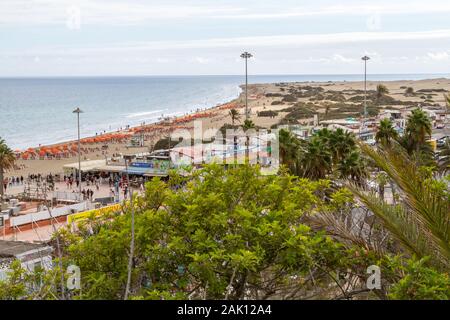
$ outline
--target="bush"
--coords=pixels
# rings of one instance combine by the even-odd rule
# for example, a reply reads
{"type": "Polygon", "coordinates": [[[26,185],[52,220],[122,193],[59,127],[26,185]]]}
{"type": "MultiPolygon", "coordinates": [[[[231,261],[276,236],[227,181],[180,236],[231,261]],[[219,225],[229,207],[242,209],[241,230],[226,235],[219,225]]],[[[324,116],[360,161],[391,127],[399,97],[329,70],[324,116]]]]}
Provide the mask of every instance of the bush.
{"type": "Polygon", "coordinates": [[[280,93],[268,93],[264,96],[269,97],[281,97],[284,96],[280,93]]]}
{"type": "Polygon", "coordinates": [[[276,117],[278,114],[278,112],[276,111],[262,111],[257,113],[258,117],[276,117]]]}
{"type": "Polygon", "coordinates": [[[418,261],[408,261],[406,265],[402,267],[406,273],[406,276],[395,284],[390,291],[389,298],[397,300],[450,300],[450,279],[448,274],[440,273],[426,266],[426,261],[429,259],[423,259],[418,261]]]}
{"type": "Polygon", "coordinates": [[[297,98],[295,96],[291,95],[285,95],[283,99],[282,100],[283,102],[292,103],[297,101],[297,98]]]}

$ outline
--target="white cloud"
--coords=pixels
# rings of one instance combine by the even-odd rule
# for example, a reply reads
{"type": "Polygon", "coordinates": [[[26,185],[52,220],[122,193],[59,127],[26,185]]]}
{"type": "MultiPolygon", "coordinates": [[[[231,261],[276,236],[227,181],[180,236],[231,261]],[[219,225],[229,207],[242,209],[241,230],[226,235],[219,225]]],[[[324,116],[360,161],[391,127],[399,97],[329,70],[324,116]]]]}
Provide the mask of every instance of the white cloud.
{"type": "MultiPolygon", "coordinates": [[[[446,13],[450,12],[450,3],[442,0],[429,0],[425,2],[418,0],[408,1],[408,3],[397,1],[378,1],[377,4],[373,4],[373,1],[367,2],[362,1],[352,2],[347,0],[345,4],[333,5],[312,5],[299,7],[299,6],[282,9],[278,9],[286,6],[278,6],[277,9],[264,12],[253,10],[241,14],[225,15],[218,15],[214,18],[241,19],[277,19],[316,16],[361,15],[373,17],[377,18],[381,15],[405,15],[418,14],[441,13],[446,13]]],[[[375,26],[379,27],[378,20],[375,26]]]]}
{"type": "Polygon", "coordinates": [[[346,63],[350,63],[355,62],[355,59],[349,58],[347,58],[339,54],[334,54],[332,60],[338,62],[346,63]]]}
{"type": "Polygon", "coordinates": [[[189,59],[190,62],[194,62],[200,64],[207,64],[213,60],[207,58],[201,57],[197,57],[199,56],[192,58],[194,59],[189,59]]]}
{"type": "Polygon", "coordinates": [[[135,0],[124,1],[112,0],[0,0],[0,25],[42,25],[69,24],[74,25],[70,21],[73,17],[74,13],[82,18],[78,23],[90,25],[132,25],[155,21],[171,19],[197,18],[202,17],[207,18],[212,15],[219,14],[233,14],[238,13],[241,9],[230,6],[206,5],[186,5],[182,2],[173,4],[167,4],[163,1],[150,1],[146,2],[135,0]]]}
{"type": "Polygon", "coordinates": [[[448,52],[442,51],[444,52],[431,52],[427,53],[427,57],[432,60],[437,61],[439,61],[448,60],[450,56],[448,52]]]}
{"type": "MultiPolygon", "coordinates": [[[[86,47],[55,47],[43,49],[45,52],[55,54],[78,54],[101,53],[109,53],[115,51],[153,51],[170,50],[193,49],[241,49],[246,47],[255,50],[258,48],[287,48],[327,46],[341,44],[373,43],[386,42],[393,42],[397,45],[403,42],[450,39],[450,29],[418,32],[359,32],[319,34],[282,35],[226,38],[217,38],[197,40],[177,41],[159,41],[119,43],[106,45],[86,47]]],[[[366,52],[371,55],[377,55],[377,52],[366,52]]],[[[34,49],[39,53],[41,49],[34,49]]]]}
{"type": "Polygon", "coordinates": [[[367,1],[349,1],[345,4],[336,5],[332,2],[299,6],[290,4],[282,5],[277,1],[254,2],[244,3],[240,1],[188,1],[182,0],[176,1],[150,0],[146,1],[138,0],[121,1],[117,0],[0,0],[0,25],[49,25],[67,24],[68,17],[67,12],[70,8],[79,8],[82,19],[79,23],[89,25],[137,25],[155,21],[187,19],[239,19],[243,20],[254,19],[282,19],[315,16],[339,16],[346,15],[369,16],[372,20],[369,24],[369,28],[374,28],[378,31],[380,26],[378,18],[382,15],[401,15],[443,13],[450,13],[450,2],[441,0],[429,0],[425,2],[420,0],[412,0],[407,2],[380,0],[375,4],[367,1]]]}

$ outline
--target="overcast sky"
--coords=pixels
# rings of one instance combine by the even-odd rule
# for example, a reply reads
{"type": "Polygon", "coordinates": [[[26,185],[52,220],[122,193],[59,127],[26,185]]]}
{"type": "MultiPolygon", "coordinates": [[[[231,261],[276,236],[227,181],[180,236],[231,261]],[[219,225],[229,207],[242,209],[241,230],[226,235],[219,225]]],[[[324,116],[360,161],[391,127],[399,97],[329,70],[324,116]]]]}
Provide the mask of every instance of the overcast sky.
{"type": "Polygon", "coordinates": [[[361,72],[361,55],[368,54],[371,58],[368,70],[373,73],[450,73],[450,0],[379,0],[375,1],[355,0],[338,1],[334,0],[295,1],[291,0],[121,0],[0,0],[0,77],[11,76],[149,75],[241,74],[243,68],[239,56],[244,49],[254,54],[249,70],[255,74],[348,74],[361,72]]]}

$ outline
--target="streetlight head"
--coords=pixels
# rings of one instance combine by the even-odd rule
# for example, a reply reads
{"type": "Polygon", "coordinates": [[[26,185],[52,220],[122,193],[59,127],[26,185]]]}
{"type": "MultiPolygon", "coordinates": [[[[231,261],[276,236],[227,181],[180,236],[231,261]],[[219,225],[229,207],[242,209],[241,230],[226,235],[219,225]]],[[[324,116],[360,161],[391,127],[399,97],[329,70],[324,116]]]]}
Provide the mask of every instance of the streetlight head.
{"type": "Polygon", "coordinates": [[[363,59],[362,60],[366,61],[370,60],[370,57],[366,56],[365,56],[361,58],[363,59]]]}
{"type": "Polygon", "coordinates": [[[245,52],[243,53],[242,53],[240,57],[246,59],[253,57],[253,55],[251,53],[245,52]]]}
{"type": "Polygon", "coordinates": [[[74,113],[78,113],[79,114],[84,112],[79,108],[76,108],[73,112],[74,113]]]}

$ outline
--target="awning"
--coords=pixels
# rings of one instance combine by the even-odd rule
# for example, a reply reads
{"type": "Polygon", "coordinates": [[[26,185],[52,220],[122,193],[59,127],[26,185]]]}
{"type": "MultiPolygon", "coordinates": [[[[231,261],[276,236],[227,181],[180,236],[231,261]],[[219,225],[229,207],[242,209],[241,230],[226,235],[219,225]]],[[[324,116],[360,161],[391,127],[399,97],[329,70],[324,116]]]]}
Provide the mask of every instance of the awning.
{"type": "MultiPolygon", "coordinates": [[[[91,160],[87,161],[82,161],[81,164],[81,170],[82,172],[95,171],[98,167],[103,166],[106,164],[106,160],[91,160]]],[[[78,170],[79,166],[78,162],[74,163],[67,164],[63,166],[64,170],[78,170]]]]}
{"type": "Polygon", "coordinates": [[[109,172],[119,173],[125,170],[125,166],[117,165],[104,165],[96,168],[96,171],[109,172]]]}

